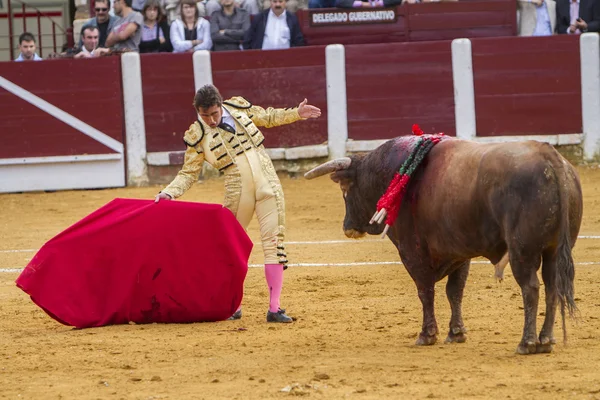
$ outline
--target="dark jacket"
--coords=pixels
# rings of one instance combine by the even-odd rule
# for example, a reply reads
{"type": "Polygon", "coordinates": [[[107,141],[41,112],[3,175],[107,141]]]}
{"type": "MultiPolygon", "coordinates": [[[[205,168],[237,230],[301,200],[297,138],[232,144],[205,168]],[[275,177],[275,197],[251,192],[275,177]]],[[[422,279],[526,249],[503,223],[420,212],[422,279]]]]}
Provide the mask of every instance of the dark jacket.
{"type": "Polygon", "coordinates": [[[210,19],[211,37],[213,42],[213,51],[239,50],[246,32],[250,27],[250,16],[246,10],[236,7],[232,16],[226,16],[222,10],[213,12],[210,19]],[[220,30],[224,30],[224,34],[220,34],[220,30]]]}
{"type": "MultiPolygon", "coordinates": [[[[587,32],[600,32],[600,2],[597,0],[580,0],[579,9],[579,17],[588,24],[587,32]]],[[[559,34],[565,34],[570,25],[570,0],[558,0],[556,6],[556,32],[559,34]]]]}
{"type": "Polygon", "coordinates": [[[139,45],[139,53],[173,52],[173,49],[170,38],[170,27],[167,21],[164,20],[156,24],[155,29],[161,29],[165,40],[164,43],[160,43],[160,41],[158,38],[150,41],[141,41],[139,45]]]}
{"type": "MultiPolygon", "coordinates": [[[[250,28],[246,33],[244,40],[244,49],[262,49],[263,41],[268,17],[270,9],[255,16],[251,24],[250,28]]],[[[290,30],[290,47],[304,46],[304,40],[297,17],[292,13],[286,10],[286,18],[287,24],[290,30]]]]}

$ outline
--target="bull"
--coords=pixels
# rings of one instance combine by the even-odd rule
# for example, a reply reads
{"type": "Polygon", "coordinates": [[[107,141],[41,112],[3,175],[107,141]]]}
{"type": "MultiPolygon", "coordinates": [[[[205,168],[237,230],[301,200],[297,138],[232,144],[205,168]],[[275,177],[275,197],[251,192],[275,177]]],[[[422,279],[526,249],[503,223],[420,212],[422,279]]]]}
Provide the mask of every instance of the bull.
{"type": "MultiPolygon", "coordinates": [[[[434,312],[434,284],[447,276],[446,293],[452,311],[446,343],[464,343],[467,338],[461,310],[463,294],[472,258],[482,256],[503,269],[502,258],[507,253],[513,275],[521,289],[524,307],[524,326],[522,338],[517,348],[518,354],[550,353],[555,342],[553,331],[557,308],[560,303],[564,339],[566,343],[565,308],[572,316],[577,309],[574,299],[574,266],[572,251],[580,228],[583,208],[581,187],[575,168],[550,145],[535,141],[487,144],[449,138],[434,146],[413,177],[403,198],[398,216],[387,235],[397,249],[403,264],[416,285],[423,312],[422,326],[416,345],[431,345],[437,342],[438,328],[434,312]],[[541,265],[545,291],[546,312],[542,329],[537,336],[536,323],[540,284],[537,273],[541,265]]],[[[404,136],[386,142],[371,152],[329,161],[306,173],[305,178],[310,179],[327,174],[341,187],[345,204],[344,233],[350,238],[382,234],[383,226],[370,223],[377,203],[395,174],[413,149],[417,140],[416,136],[404,136]]]]}

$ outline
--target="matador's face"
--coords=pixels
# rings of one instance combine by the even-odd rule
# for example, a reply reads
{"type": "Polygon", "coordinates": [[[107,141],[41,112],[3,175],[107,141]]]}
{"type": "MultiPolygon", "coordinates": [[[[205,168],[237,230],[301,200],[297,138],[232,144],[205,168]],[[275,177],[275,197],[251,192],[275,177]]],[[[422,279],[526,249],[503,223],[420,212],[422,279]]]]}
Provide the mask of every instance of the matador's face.
{"type": "Polygon", "coordinates": [[[198,107],[198,113],[201,119],[208,125],[212,128],[216,128],[221,121],[222,117],[222,105],[214,105],[208,108],[198,107]]]}

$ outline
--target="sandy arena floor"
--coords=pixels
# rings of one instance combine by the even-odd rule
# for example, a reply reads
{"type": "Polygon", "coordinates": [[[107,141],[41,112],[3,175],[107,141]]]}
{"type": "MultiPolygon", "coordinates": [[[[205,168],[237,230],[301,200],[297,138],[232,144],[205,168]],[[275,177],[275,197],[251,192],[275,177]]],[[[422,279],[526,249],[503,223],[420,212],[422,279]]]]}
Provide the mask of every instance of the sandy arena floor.
{"type": "MultiPolygon", "coordinates": [[[[267,292],[262,268],[251,268],[246,283],[242,321],[177,325],[125,325],[75,331],[52,320],[13,284],[19,273],[5,270],[24,267],[41,245],[65,228],[116,197],[152,198],[159,188],[104,190],[0,195],[0,270],[0,342],[0,399],[257,399],[305,396],[310,398],[409,399],[433,398],[524,399],[600,399],[600,263],[600,239],[581,238],[575,247],[576,275],[576,300],[581,312],[577,321],[568,320],[569,346],[558,343],[552,354],[521,356],[514,354],[523,326],[521,293],[508,268],[504,283],[495,283],[491,264],[473,264],[466,290],[463,311],[469,335],[467,343],[416,348],[414,342],[421,325],[421,308],[414,285],[402,266],[376,263],[400,261],[390,242],[372,237],[358,241],[347,241],[342,232],[343,202],[339,188],[327,178],[311,181],[283,178],[288,220],[288,253],[291,263],[332,263],[336,266],[295,266],[286,270],[282,304],[297,321],[290,325],[267,324],[264,320],[267,306],[267,292]],[[334,240],[342,243],[317,243],[334,240]]],[[[584,188],[585,211],[581,235],[600,235],[600,169],[579,168],[584,188]]],[[[183,200],[221,203],[223,180],[215,180],[194,185],[183,200]]],[[[436,310],[443,343],[450,315],[443,281],[438,284],[436,310]]],[[[250,263],[262,262],[261,247],[256,245],[250,263]]],[[[257,224],[254,220],[248,234],[258,243],[257,224]]],[[[562,338],[562,330],[557,322],[556,339],[562,338]]]]}

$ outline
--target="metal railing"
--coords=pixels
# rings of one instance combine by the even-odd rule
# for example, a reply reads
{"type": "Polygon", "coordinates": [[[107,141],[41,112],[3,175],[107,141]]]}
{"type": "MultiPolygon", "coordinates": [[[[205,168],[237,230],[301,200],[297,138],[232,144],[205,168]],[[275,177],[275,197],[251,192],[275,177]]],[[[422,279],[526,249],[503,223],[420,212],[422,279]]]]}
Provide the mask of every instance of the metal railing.
{"type": "Polygon", "coordinates": [[[49,39],[53,45],[51,47],[54,52],[58,52],[57,37],[63,37],[62,43],[66,42],[69,46],[73,45],[72,29],[66,29],[52,18],[58,16],[63,16],[63,12],[45,12],[30,4],[23,0],[7,0],[8,26],[8,35],[0,35],[0,38],[8,38],[8,48],[0,48],[0,50],[9,50],[11,60],[15,59],[15,40],[21,33],[28,32],[28,20],[35,19],[34,25],[37,25],[37,33],[33,35],[37,37],[37,47],[39,55],[43,57],[44,50],[44,46],[49,39]],[[42,21],[47,21],[51,23],[51,27],[50,32],[44,33],[42,29],[42,21]],[[14,33],[15,27],[15,22],[22,19],[22,32],[14,33]]]}

